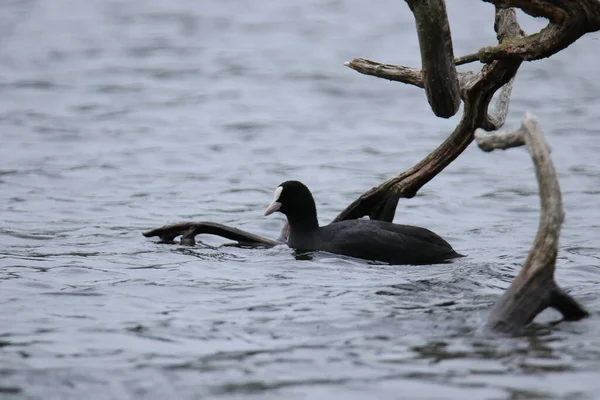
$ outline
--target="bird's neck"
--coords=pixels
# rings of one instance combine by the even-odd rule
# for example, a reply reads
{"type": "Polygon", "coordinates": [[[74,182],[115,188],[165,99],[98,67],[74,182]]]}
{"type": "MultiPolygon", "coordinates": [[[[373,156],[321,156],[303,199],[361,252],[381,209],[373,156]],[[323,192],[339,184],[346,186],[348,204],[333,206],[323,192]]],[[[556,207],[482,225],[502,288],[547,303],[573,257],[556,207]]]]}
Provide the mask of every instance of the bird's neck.
{"type": "Polygon", "coordinates": [[[288,220],[290,227],[291,232],[309,232],[317,230],[319,227],[318,220],[316,214],[311,216],[288,216],[288,220]]]}

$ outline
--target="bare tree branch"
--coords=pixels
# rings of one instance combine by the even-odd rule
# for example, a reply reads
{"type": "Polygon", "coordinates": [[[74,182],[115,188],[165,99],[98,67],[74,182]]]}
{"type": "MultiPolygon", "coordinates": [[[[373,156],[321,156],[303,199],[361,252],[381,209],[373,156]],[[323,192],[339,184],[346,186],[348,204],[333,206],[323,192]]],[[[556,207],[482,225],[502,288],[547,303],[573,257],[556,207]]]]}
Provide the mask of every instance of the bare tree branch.
{"type": "Polygon", "coordinates": [[[389,64],[384,64],[362,58],[356,58],[351,61],[344,63],[344,65],[363,74],[400,82],[416,86],[422,88],[424,87],[423,80],[423,75],[421,71],[415,68],[400,66],[389,64]]]}
{"type": "MultiPolygon", "coordinates": [[[[415,68],[395,65],[391,64],[385,64],[362,58],[356,58],[349,62],[345,62],[344,65],[363,74],[368,75],[412,85],[422,88],[424,87],[423,74],[420,70],[415,68]]],[[[461,87],[465,85],[475,75],[469,71],[464,73],[458,73],[459,82],[461,87]]]]}
{"type": "Polygon", "coordinates": [[[481,129],[477,129],[475,133],[475,138],[480,149],[486,152],[490,152],[497,149],[505,150],[510,148],[523,146],[525,144],[524,139],[524,128],[522,125],[521,129],[513,132],[498,132],[492,135],[486,133],[481,129]]]}
{"type": "Polygon", "coordinates": [[[600,3],[598,0],[484,0],[482,1],[490,3],[503,8],[517,8],[534,17],[543,17],[549,19],[550,22],[559,24],[568,21],[573,24],[573,19],[583,22],[587,21],[599,23],[600,3]]]}
{"type": "MultiPolygon", "coordinates": [[[[492,129],[505,119],[508,105],[508,99],[512,85],[508,85],[499,98],[497,109],[498,114],[492,118],[488,117],[487,109],[494,93],[501,87],[509,83],[515,75],[521,62],[519,59],[506,59],[485,65],[479,73],[465,80],[461,92],[464,103],[464,110],[461,120],[451,135],[435,150],[413,167],[365,193],[351,204],[336,217],[334,221],[359,218],[367,214],[372,219],[393,221],[399,197],[411,198],[415,196],[418,190],[433,178],[462,153],[472,141],[475,129],[481,127],[492,129]]],[[[518,24],[514,10],[503,10],[497,9],[495,26],[499,37],[508,40],[522,34],[518,24]]]]}
{"type": "Polygon", "coordinates": [[[470,54],[463,56],[455,58],[454,62],[456,66],[478,61],[479,61],[479,58],[478,53],[472,53],[474,54],[470,54]]]}
{"type": "Polygon", "coordinates": [[[422,70],[424,86],[428,101],[434,114],[439,117],[448,118],[456,114],[460,105],[460,97],[458,77],[454,61],[452,39],[444,0],[406,0],[415,18],[422,62],[422,70]]]}
{"type": "Polygon", "coordinates": [[[577,320],[588,316],[588,312],[566,293],[559,289],[554,280],[554,274],[561,227],[564,217],[560,188],[556,172],[549,152],[549,148],[544,138],[538,123],[534,116],[527,113],[519,130],[512,132],[501,132],[486,134],[479,128],[475,135],[479,146],[485,151],[513,147],[526,144],[533,161],[540,190],[541,210],[541,219],[537,235],[524,266],[509,288],[494,306],[488,321],[488,327],[495,330],[510,332],[514,332],[528,324],[542,311],[548,307],[554,307],[562,313],[565,319],[577,320]]]}
{"type": "Polygon", "coordinates": [[[519,39],[504,42],[497,46],[484,48],[479,51],[479,59],[485,63],[508,57],[518,57],[524,60],[530,61],[548,57],[564,49],[588,32],[600,30],[600,1],[596,0],[482,0],[504,8],[516,7],[535,17],[544,17],[549,19],[549,24],[538,33],[519,39]]]}
{"type": "Polygon", "coordinates": [[[510,97],[512,90],[514,82],[514,76],[507,84],[503,86],[498,97],[492,114],[488,116],[486,126],[492,127],[490,129],[496,130],[503,126],[506,120],[508,113],[509,106],[510,102],[510,97]]]}

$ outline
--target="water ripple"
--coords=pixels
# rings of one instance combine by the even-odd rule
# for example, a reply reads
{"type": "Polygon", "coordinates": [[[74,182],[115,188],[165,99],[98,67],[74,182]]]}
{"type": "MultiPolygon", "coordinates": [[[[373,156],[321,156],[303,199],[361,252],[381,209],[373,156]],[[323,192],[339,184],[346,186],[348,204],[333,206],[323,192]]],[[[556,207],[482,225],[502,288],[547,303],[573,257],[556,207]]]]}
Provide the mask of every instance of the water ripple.
{"type": "MultiPolygon", "coordinates": [[[[229,245],[227,240],[199,234],[196,246],[162,245],[141,236],[142,231],[176,221],[210,219],[276,239],[284,219],[261,216],[277,184],[290,178],[305,181],[316,195],[321,223],[328,223],[356,196],[418,162],[454,129],[457,119],[434,119],[421,90],[359,75],[342,65],[358,55],[385,62],[419,65],[420,59],[413,17],[400,1],[376,7],[361,1],[264,2],[256,8],[238,1],[28,1],[0,2],[0,92],[0,201],[3,205],[0,240],[0,398],[290,398],[424,398],[595,398],[598,389],[600,334],[598,188],[600,183],[598,130],[591,123],[600,109],[595,54],[588,35],[555,57],[523,65],[516,81],[507,127],[516,127],[524,111],[533,111],[542,121],[560,177],[566,214],[556,272],[559,284],[583,302],[593,315],[588,321],[556,325],[558,313],[546,310],[522,337],[497,337],[481,330],[491,306],[522,267],[539,222],[539,197],[529,156],[521,149],[489,154],[472,147],[412,199],[400,199],[396,221],[430,228],[443,236],[468,257],[447,265],[394,267],[317,252],[299,257],[285,245],[263,250],[229,245]]],[[[489,5],[458,0],[447,2],[457,55],[495,43],[489,5]]],[[[534,32],[544,24],[522,18],[525,31],[534,32]]]]}

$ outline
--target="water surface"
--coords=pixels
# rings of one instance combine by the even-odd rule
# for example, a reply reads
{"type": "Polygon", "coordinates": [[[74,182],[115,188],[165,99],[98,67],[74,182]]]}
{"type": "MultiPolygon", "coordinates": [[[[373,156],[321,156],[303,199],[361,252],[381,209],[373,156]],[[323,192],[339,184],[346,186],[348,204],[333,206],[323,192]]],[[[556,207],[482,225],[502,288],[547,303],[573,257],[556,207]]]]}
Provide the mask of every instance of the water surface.
{"type": "MultiPolygon", "coordinates": [[[[400,201],[395,221],[432,228],[468,257],[448,265],[411,267],[376,265],[319,253],[310,261],[296,260],[289,248],[251,249],[223,246],[224,239],[201,236],[196,246],[162,245],[141,236],[142,231],[177,221],[211,220],[276,238],[284,218],[261,216],[277,184],[290,178],[304,181],[316,195],[321,223],[326,223],[362,192],[416,163],[446,137],[459,120],[434,118],[421,89],[357,74],[342,63],[358,56],[385,62],[419,66],[420,60],[413,18],[404,2],[387,0],[377,5],[356,0],[266,1],[252,4],[237,0],[171,1],[17,0],[0,3],[0,352],[0,397],[9,399],[322,398],[522,399],[541,398],[593,399],[600,389],[599,211],[600,181],[598,126],[600,122],[600,85],[597,80],[598,34],[588,35],[553,58],[523,65],[517,77],[507,126],[516,127],[527,110],[537,115],[551,144],[563,191],[566,213],[556,279],[592,312],[592,319],[548,326],[559,314],[546,311],[530,334],[519,338],[494,337],[479,332],[491,307],[521,267],[538,226],[539,200],[530,158],[523,149],[487,154],[473,146],[414,198],[400,201]]],[[[493,6],[464,0],[448,2],[456,54],[465,54],[494,43],[493,6]]],[[[544,24],[521,16],[525,30],[533,32],[544,24]]]]}

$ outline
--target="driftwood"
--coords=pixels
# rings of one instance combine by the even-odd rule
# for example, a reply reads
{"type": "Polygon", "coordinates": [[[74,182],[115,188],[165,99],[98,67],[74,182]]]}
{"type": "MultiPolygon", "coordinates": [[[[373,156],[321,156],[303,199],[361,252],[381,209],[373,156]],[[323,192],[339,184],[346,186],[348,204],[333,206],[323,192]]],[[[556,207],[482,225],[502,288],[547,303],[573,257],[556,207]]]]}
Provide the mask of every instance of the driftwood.
{"type": "Polygon", "coordinates": [[[487,326],[495,331],[514,332],[527,325],[542,311],[550,306],[561,312],[565,320],[578,320],[589,316],[588,312],[569,295],[559,288],[554,279],[554,274],[561,226],[564,218],[561,193],[556,171],[550,156],[549,147],[544,138],[535,116],[526,114],[521,127],[517,131],[488,133],[480,129],[474,133],[478,146],[485,151],[492,151],[496,149],[505,149],[525,145],[532,157],[539,186],[541,203],[541,218],[536,238],[523,267],[508,289],[493,307],[487,326]]]}
{"type": "Polygon", "coordinates": [[[280,243],[264,237],[236,228],[212,222],[182,222],[153,229],[142,234],[146,237],[159,237],[161,243],[172,243],[177,236],[181,236],[181,244],[188,245],[195,245],[195,236],[199,234],[208,234],[220,236],[248,246],[259,246],[272,247],[280,243]]]}

